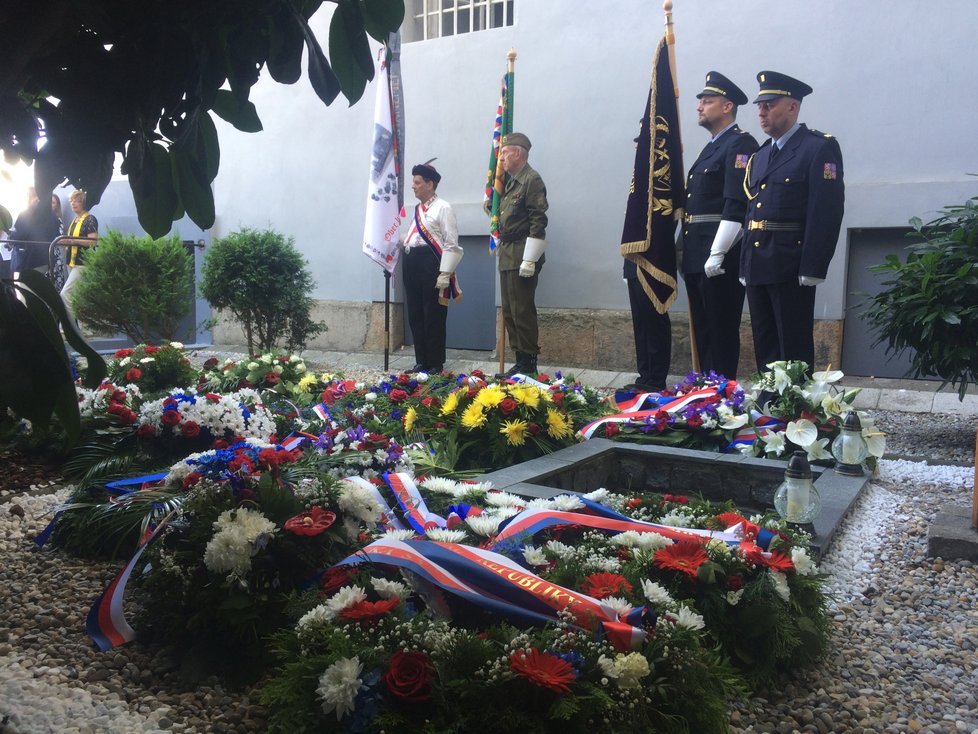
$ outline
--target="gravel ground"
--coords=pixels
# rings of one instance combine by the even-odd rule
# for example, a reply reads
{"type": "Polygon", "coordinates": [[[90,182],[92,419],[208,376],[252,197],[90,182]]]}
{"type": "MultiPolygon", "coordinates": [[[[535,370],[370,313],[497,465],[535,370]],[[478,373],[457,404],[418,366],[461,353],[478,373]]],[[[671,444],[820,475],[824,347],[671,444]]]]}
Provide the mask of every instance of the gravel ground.
{"type": "MultiPolygon", "coordinates": [[[[971,503],[976,419],[933,415],[876,412],[877,424],[889,432],[888,455],[920,457],[932,463],[888,459],[845,523],[822,566],[830,574],[836,624],[834,650],[822,665],[731,709],[730,732],[854,732],[978,732],[978,568],[970,562],[927,558],[926,532],[933,515],[947,503],[971,503]]],[[[168,651],[131,644],[106,654],[93,650],[83,627],[88,606],[119,568],[119,563],[95,563],[35,549],[31,539],[48,522],[45,514],[64,500],[69,489],[11,487],[0,475],[0,706],[0,734],[99,732],[262,732],[266,716],[253,689],[231,691],[214,678],[191,682],[182,679],[168,651]]],[[[349,377],[372,379],[376,371],[344,370],[349,377]]]]}

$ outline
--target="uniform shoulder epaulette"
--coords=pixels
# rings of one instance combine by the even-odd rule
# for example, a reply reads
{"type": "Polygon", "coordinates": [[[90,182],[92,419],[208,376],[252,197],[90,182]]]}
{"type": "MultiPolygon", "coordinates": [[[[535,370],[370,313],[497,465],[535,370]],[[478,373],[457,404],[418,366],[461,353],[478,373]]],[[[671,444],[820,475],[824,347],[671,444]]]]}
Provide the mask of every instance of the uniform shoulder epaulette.
{"type": "Polygon", "coordinates": [[[809,132],[816,137],[833,138],[834,136],[830,134],[821,132],[820,130],[810,129],[809,132]]]}

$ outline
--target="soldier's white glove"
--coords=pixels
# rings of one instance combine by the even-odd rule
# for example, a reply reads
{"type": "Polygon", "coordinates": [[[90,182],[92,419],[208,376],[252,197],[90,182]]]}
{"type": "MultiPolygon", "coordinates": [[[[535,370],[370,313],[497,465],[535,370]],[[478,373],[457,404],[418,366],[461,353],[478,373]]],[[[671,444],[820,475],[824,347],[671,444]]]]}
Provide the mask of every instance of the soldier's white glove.
{"type": "Polygon", "coordinates": [[[818,285],[824,282],[825,278],[820,278],[809,276],[799,276],[798,281],[800,286],[806,286],[813,287],[818,285]]]}
{"type": "Polygon", "coordinates": [[[533,277],[536,271],[536,263],[543,254],[546,248],[546,241],[540,238],[528,237],[525,244],[522,263],[519,270],[520,277],[533,277]]]}
{"type": "Polygon", "coordinates": [[[536,271],[536,263],[528,260],[523,260],[519,269],[519,276],[527,278],[533,277],[536,271]]]}
{"type": "Polygon", "coordinates": [[[746,278],[744,277],[740,277],[739,280],[740,284],[745,287],[746,287],[746,278]]]}
{"type": "Polygon", "coordinates": [[[451,273],[445,272],[440,272],[436,280],[435,285],[436,290],[442,290],[449,287],[450,283],[451,273]]]}
{"type": "Polygon", "coordinates": [[[729,220],[721,220],[713,242],[711,246],[710,256],[704,264],[704,271],[707,277],[711,278],[726,273],[722,266],[724,256],[733,246],[739,238],[741,233],[741,223],[729,220]]]}

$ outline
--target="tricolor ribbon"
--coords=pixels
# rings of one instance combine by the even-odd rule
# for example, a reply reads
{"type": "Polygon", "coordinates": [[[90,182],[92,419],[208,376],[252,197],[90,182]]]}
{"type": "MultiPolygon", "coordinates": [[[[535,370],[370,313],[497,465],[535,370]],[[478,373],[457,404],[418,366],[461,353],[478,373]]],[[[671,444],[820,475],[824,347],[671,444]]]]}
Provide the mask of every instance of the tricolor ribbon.
{"type": "Polygon", "coordinates": [[[392,491],[406,521],[419,533],[423,535],[427,529],[432,527],[447,528],[447,521],[438,515],[429,511],[411,475],[403,472],[399,473],[386,472],[382,477],[392,491]]]}
{"type": "Polygon", "coordinates": [[[612,607],[597,599],[547,581],[498,554],[465,545],[419,540],[404,542],[384,538],[373,543],[336,565],[354,565],[366,562],[393,566],[412,571],[441,590],[516,623],[538,626],[553,624],[565,608],[571,610],[578,626],[604,636],[619,650],[635,649],[645,638],[645,631],[628,621],[642,618],[644,610],[629,610],[624,622],[612,607]]]}
{"type": "Polygon", "coordinates": [[[548,385],[535,379],[521,373],[516,373],[503,381],[508,384],[525,384],[534,386],[542,390],[550,390],[550,385],[548,385]]]}
{"type": "Polygon", "coordinates": [[[312,407],[312,412],[324,422],[328,422],[332,420],[332,417],[325,402],[322,402],[312,407]]]}
{"type": "Polygon", "coordinates": [[[154,528],[147,528],[133,557],[113,580],[92,606],[86,619],[86,630],[97,648],[103,652],[135,639],[136,633],[127,622],[122,605],[126,587],[132,572],[142,553],[166,525],[174,513],[170,513],[154,528]]]}

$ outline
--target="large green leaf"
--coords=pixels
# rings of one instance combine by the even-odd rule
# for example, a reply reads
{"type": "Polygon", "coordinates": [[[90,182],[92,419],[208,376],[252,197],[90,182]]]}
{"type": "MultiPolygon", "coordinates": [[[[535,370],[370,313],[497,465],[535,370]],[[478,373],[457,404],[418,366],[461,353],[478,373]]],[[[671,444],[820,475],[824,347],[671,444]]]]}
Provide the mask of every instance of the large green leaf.
{"type": "Polygon", "coordinates": [[[314,90],[323,102],[328,105],[332,103],[341,91],[341,86],[322,50],[306,19],[297,13],[296,18],[300,25],[307,48],[308,60],[308,74],[314,90]]]}
{"type": "Polygon", "coordinates": [[[212,110],[223,119],[239,130],[252,133],[261,131],[263,127],[254,104],[248,100],[239,100],[237,96],[228,90],[217,90],[212,110]]]}
{"type": "Polygon", "coordinates": [[[401,26],[404,16],[404,3],[399,0],[361,0],[361,5],[364,29],[374,38],[381,43],[386,43],[389,34],[395,31],[401,26]]]}
{"type": "Polygon", "coordinates": [[[275,13],[269,20],[270,46],[267,67],[272,78],[277,82],[285,84],[295,83],[301,76],[301,61],[303,46],[303,36],[302,25],[295,15],[282,4],[278,6],[275,13]]]}
{"type": "Polygon", "coordinates": [[[374,64],[366,32],[363,28],[363,19],[359,4],[355,1],[348,1],[339,4],[331,19],[329,34],[329,47],[333,68],[344,94],[352,104],[359,100],[364,91],[367,80],[374,77],[374,64]]]}
{"type": "Polygon", "coordinates": [[[139,222],[149,235],[159,239],[170,231],[173,221],[171,217],[180,204],[177,191],[174,185],[174,177],[170,155],[162,145],[155,143],[146,143],[137,158],[142,162],[139,170],[134,170],[135,166],[129,170],[129,181],[134,197],[139,222]]]}

